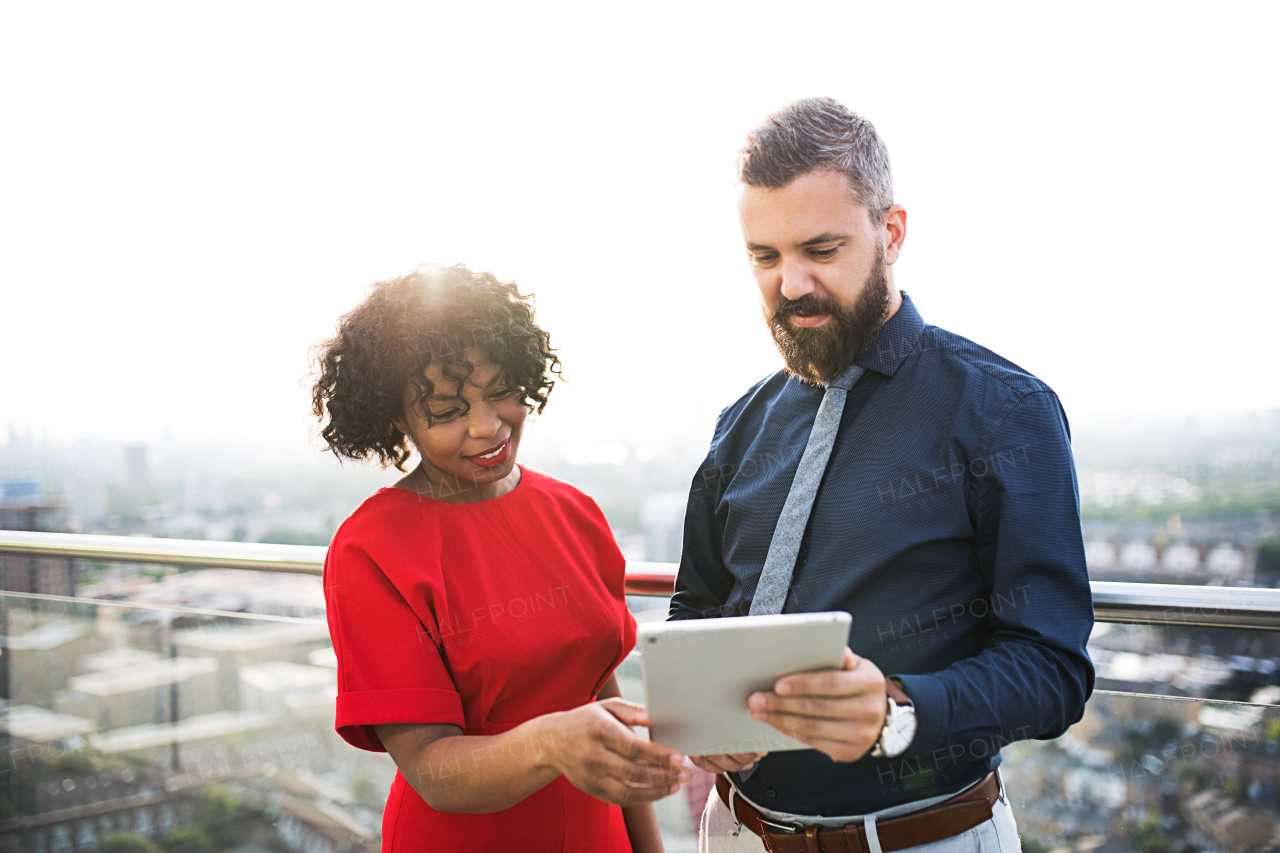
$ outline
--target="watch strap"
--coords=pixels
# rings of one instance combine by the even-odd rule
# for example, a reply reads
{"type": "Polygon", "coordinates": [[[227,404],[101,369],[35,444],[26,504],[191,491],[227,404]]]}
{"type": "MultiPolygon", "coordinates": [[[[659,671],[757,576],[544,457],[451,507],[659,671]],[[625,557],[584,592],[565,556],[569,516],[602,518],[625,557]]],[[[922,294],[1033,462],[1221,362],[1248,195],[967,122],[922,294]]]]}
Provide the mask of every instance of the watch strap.
{"type": "Polygon", "coordinates": [[[886,680],[886,690],[888,697],[892,699],[898,706],[912,706],[913,704],[911,700],[903,690],[898,682],[891,677],[886,680]]]}

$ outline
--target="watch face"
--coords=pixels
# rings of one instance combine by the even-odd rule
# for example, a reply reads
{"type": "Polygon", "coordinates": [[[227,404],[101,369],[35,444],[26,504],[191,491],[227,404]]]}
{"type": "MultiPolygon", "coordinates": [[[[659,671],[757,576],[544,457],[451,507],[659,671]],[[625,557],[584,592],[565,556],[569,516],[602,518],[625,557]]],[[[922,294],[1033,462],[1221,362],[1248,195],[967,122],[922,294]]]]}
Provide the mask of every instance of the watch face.
{"type": "Polygon", "coordinates": [[[881,737],[882,748],[885,755],[891,757],[899,755],[906,751],[914,737],[917,726],[916,716],[911,709],[898,709],[889,723],[883,730],[881,737]]]}

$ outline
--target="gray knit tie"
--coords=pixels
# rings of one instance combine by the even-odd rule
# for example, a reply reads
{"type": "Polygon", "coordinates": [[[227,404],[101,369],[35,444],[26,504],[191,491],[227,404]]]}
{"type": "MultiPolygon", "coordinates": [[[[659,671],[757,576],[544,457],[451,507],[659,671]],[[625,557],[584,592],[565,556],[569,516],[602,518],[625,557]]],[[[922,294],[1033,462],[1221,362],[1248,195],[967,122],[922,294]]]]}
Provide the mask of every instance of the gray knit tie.
{"type": "MultiPolygon", "coordinates": [[[[848,392],[864,373],[863,367],[852,365],[828,383],[805,448],[774,531],[764,565],[749,612],[753,615],[781,613],[789,590],[797,558],[815,498],[831,454],[848,392]]],[[[735,775],[739,783],[745,782],[758,768],[758,764],[735,775]]]]}
{"type": "Polygon", "coordinates": [[[799,551],[817,492],[827,466],[841,419],[847,393],[864,373],[863,367],[852,365],[827,384],[805,448],[780,515],[774,530],[764,566],[749,611],[750,615],[777,614],[782,612],[790,586],[799,551]]]}

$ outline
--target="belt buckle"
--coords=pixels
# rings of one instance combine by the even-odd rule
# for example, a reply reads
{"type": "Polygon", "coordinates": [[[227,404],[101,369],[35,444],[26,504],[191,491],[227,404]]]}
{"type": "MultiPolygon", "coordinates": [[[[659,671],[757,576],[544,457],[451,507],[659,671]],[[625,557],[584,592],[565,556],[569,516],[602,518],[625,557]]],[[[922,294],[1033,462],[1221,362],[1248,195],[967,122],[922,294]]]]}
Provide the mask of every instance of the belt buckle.
{"type": "Polygon", "coordinates": [[[766,820],[757,814],[756,818],[762,827],[772,831],[790,835],[798,835],[804,833],[804,828],[799,826],[792,826],[776,823],[766,820]]]}

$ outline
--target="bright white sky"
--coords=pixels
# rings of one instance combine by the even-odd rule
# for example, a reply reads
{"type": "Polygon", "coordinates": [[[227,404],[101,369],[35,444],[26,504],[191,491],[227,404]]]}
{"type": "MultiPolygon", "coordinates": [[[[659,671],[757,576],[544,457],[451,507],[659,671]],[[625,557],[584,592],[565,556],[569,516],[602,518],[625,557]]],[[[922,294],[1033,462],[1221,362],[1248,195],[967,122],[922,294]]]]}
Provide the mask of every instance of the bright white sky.
{"type": "Polygon", "coordinates": [[[372,281],[428,260],[490,269],[534,292],[574,387],[556,391],[543,428],[583,446],[676,436],[709,437],[715,412],[780,363],[763,327],[737,229],[732,161],[743,130],[798,95],[830,94],[872,119],[888,144],[910,229],[896,282],[913,295],[926,320],[977,340],[1049,381],[1075,419],[1125,412],[1206,412],[1280,407],[1276,236],[1280,229],[1280,7],[1275,4],[780,3],[583,5],[430,3],[322,8],[320,4],[59,3],[10,0],[0,5],[0,303],[5,356],[0,367],[0,422],[63,438],[231,437],[306,441],[305,354],[372,281]]]}

